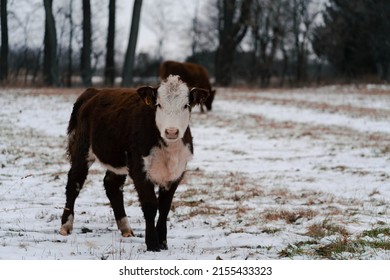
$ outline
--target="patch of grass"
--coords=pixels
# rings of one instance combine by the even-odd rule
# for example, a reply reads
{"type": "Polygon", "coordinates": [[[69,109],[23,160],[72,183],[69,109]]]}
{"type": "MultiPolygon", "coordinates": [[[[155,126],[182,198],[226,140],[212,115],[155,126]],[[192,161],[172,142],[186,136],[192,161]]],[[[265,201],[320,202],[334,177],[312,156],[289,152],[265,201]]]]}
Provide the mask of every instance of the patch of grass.
{"type": "Polygon", "coordinates": [[[270,234],[274,234],[281,231],[281,229],[275,228],[265,228],[260,232],[263,233],[270,234]]]}
{"type": "Polygon", "coordinates": [[[390,154],[390,145],[388,145],[386,146],[380,150],[380,153],[384,155],[390,154]]]}
{"type": "Polygon", "coordinates": [[[348,167],[343,165],[340,165],[333,167],[330,169],[337,171],[343,172],[348,169],[348,167]]]}
{"type": "Polygon", "coordinates": [[[203,188],[196,188],[198,189],[192,188],[188,188],[186,191],[178,193],[179,196],[180,194],[180,199],[187,200],[185,199],[189,200],[193,198],[194,197],[202,195],[208,195],[208,193],[207,189],[203,188]]]}
{"type": "Polygon", "coordinates": [[[190,200],[188,201],[182,200],[174,202],[172,208],[181,207],[197,207],[205,202],[201,199],[199,200],[190,200]]]}
{"type": "Polygon", "coordinates": [[[352,255],[357,256],[355,255],[361,256],[365,251],[365,246],[359,242],[351,241],[343,237],[335,240],[326,245],[319,245],[318,241],[314,240],[303,242],[299,242],[292,244],[290,244],[284,249],[278,253],[279,257],[284,258],[293,258],[296,256],[307,256],[311,258],[336,259],[343,259],[347,258],[346,253],[352,255]]]}
{"type": "Polygon", "coordinates": [[[278,256],[284,258],[291,258],[297,255],[301,255],[305,253],[304,252],[300,247],[290,244],[287,247],[278,253],[278,256]]]}
{"type": "Polygon", "coordinates": [[[370,247],[375,249],[390,250],[390,240],[378,240],[376,241],[361,241],[362,245],[367,246],[365,247],[370,247]]]}
{"type": "Polygon", "coordinates": [[[325,220],[321,223],[315,224],[309,227],[307,233],[310,237],[314,238],[314,240],[289,244],[286,248],[279,252],[279,256],[282,257],[292,258],[298,255],[304,255],[312,257],[310,258],[317,257],[327,259],[359,259],[364,254],[371,251],[381,250],[390,251],[390,228],[375,228],[365,231],[353,238],[350,235],[344,227],[333,224],[329,220],[325,220]],[[339,234],[339,237],[332,240],[326,245],[320,245],[320,240],[328,236],[335,236],[339,234]]]}
{"type": "Polygon", "coordinates": [[[309,220],[316,216],[317,214],[316,212],[310,209],[300,209],[296,211],[279,210],[281,211],[275,210],[271,210],[267,211],[264,215],[265,220],[271,221],[282,220],[286,221],[286,223],[291,224],[296,223],[298,219],[305,218],[309,220]]]}
{"type": "Polygon", "coordinates": [[[222,212],[221,208],[217,207],[210,206],[206,206],[202,208],[196,208],[192,209],[188,215],[188,218],[191,218],[199,215],[204,216],[214,215],[218,215],[222,212]]]}
{"type": "Polygon", "coordinates": [[[369,195],[369,197],[376,196],[374,195],[378,195],[381,193],[376,189],[374,189],[369,195]]]}
{"type": "Polygon", "coordinates": [[[386,236],[390,236],[390,228],[374,228],[374,229],[363,231],[362,236],[362,237],[366,236],[374,238],[376,238],[380,235],[386,236]]]}
{"type": "Polygon", "coordinates": [[[294,256],[301,255],[307,255],[308,253],[308,249],[312,246],[318,244],[317,241],[309,240],[307,241],[301,241],[293,244],[289,244],[285,249],[281,250],[278,254],[279,257],[284,258],[293,258],[294,256]]]}
{"type": "Polygon", "coordinates": [[[322,239],[323,237],[338,234],[342,236],[348,236],[349,234],[345,227],[334,224],[330,222],[331,221],[327,219],[320,223],[314,224],[308,227],[306,234],[313,238],[318,239],[322,239]]]}
{"type": "Polygon", "coordinates": [[[344,239],[338,239],[331,243],[327,245],[320,247],[316,249],[316,253],[321,256],[328,259],[343,259],[347,257],[345,253],[349,254],[350,258],[354,258],[355,259],[360,258],[361,255],[371,250],[376,250],[380,249],[385,250],[390,250],[390,240],[380,240],[368,241],[360,238],[352,239],[342,238],[344,239]]]}
{"type": "Polygon", "coordinates": [[[18,246],[18,247],[27,251],[27,249],[29,245],[27,243],[21,242],[20,242],[18,246]]]}
{"type": "Polygon", "coordinates": [[[363,231],[363,232],[360,236],[360,242],[364,245],[373,248],[377,249],[390,250],[390,228],[386,227],[377,227],[379,228],[374,228],[370,230],[363,231]],[[370,240],[367,239],[368,236],[370,240]]]}
{"type": "Polygon", "coordinates": [[[330,243],[326,245],[318,247],[315,251],[318,255],[324,258],[329,259],[343,259],[342,254],[347,253],[353,254],[354,255],[358,254],[361,255],[364,251],[364,246],[358,242],[349,240],[345,237],[346,238],[341,238],[337,239],[330,243]]]}

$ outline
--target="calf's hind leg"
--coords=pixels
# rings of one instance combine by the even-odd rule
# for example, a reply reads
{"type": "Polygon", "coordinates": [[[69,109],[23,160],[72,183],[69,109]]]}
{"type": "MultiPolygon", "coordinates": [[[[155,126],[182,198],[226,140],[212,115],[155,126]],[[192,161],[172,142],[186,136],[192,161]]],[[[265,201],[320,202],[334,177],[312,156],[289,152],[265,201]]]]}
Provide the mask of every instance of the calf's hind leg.
{"type": "Polygon", "coordinates": [[[71,233],[73,229],[74,213],[74,209],[75,201],[80,192],[81,188],[82,188],[87,176],[88,172],[88,161],[84,158],[79,160],[72,160],[71,167],[68,173],[68,179],[66,187],[66,201],[64,209],[62,216],[61,223],[62,225],[59,233],[62,235],[67,235],[71,233]]]}
{"type": "Polygon", "coordinates": [[[134,236],[134,234],[130,226],[129,227],[128,219],[125,212],[123,198],[123,186],[126,179],[126,175],[118,175],[110,171],[107,171],[104,180],[104,185],[106,192],[107,196],[109,199],[114,212],[114,214],[118,227],[122,234],[122,236],[127,237],[134,236]]]}

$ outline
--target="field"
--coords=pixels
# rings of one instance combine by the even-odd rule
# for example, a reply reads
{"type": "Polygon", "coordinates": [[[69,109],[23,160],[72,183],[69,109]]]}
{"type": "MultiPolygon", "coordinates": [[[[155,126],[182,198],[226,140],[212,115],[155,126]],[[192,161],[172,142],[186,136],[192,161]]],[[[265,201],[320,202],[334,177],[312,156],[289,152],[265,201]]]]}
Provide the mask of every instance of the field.
{"type": "Polygon", "coordinates": [[[124,188],[126,210],[136,237],[122,238],[116,227],[115,221],[102,184],[104,169],[97,164],[92,166],[86,183],[76,203],[75,229],[72,235],[65,237],[58,234],[60,219],[65,201],[65,186],[69,164],[65,155],[67,122],[74,102],[81,90],[20,89],[0,89],[0,259],[115,259],[315,259],[390,259],[390,87],[371,85],[357,86],[334,86],[289,90],[218,89],[213,111],[202,115],[197,108],[193,113],[191,124],[194,138],[195,154],[184,179],[175,196],[168,223],[168,250],[160,252],[146,252],[144,241],[144,220],[132,182],[129,178],[124,188]]]}

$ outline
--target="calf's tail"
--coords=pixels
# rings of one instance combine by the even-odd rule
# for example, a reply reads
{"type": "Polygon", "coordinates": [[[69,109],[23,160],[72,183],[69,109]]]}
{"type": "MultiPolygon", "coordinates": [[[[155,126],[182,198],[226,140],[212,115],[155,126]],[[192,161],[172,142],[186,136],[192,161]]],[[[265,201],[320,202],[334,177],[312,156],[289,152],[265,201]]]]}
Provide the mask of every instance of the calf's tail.
{"type": "Polygon", "coordinates": [[[94,96],[95,96],[98,91],[98,90],[93,88],[89,88],[83,92],[76,101],[73,107],[67,130],[68,135],[70,135],[75,129],[77,125],[77,117],[80,107],[87,101],[94,96]]]}
{"type": "Polygon", "coordinates": [[[69,156],[71,154],[71,150],[75,140],[75,133],[78,123],[78,114],[82,105],[87,101],[97,94],[98,90],[93,88],[89,88],[83,92],[78,98],[74,104],[72,112],[69,121],[67,130],[68,138],[68,143],[67,152],[69,156]]]}

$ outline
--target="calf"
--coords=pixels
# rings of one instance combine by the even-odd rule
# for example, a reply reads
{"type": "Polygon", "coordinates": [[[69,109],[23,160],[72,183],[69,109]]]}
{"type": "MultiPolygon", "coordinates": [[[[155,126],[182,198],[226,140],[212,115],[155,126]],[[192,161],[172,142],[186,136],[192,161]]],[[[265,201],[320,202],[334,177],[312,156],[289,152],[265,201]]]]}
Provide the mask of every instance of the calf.
{"type": "Polygon", "coordinates": [[[195,88],[189,89],[185,83],[177,76],[169,76],[158,88],[146,87],[141,87],[137,89],[88,89],[76,100],[70,119],[68,129],[68,150],[71,166],[66,187],[66,202],[62,217],[62,225],[59,234],[66,235],[71,233],[73,226],[75,201],[87,177],[88,169],[97,158],[107,170],[104,179],[104,186],[112,207],[118,227],[124,237],[134,236],[124,209],[123,194],[123,186],[128,173],[132,179],[138,195],[146,223],[145,238],[147,250],[156,251],[167,248],[167,229],[166,222],[174,194],[185,172],[187,163],[191,159],[193,152],[193,146],[191,133],[189,125],[191,108],[198,104],[202,104],[209,94],[206,90],[195,88]],[[159,186],[159,197],[156,197],[155,186],[159,186]],[[159,216],[156,225],[154,220],[159,210],[159,216]]]}
{"type": "MultiPolygon", "coordinates": [[[[209,91],[209,97],[205,101],[205,105],[208,111],[212,111],[212,104],[216,91],[212,90],[207,69],[199,64],[191,63],[184,63],[173,61],[166,61],[160,65],[160,75],[161,79],[166,79],[170,75],[179,75],[182,80],[190,87],[196,87],[205,89],[209,91]]],[[[201,111],[204,112],[203,106],[201,104],[201,111]]]]}

